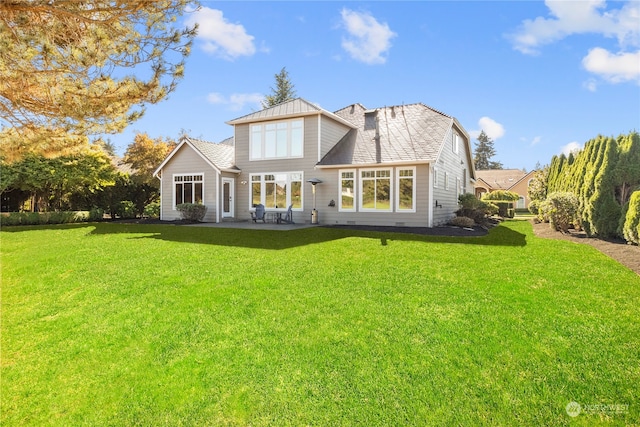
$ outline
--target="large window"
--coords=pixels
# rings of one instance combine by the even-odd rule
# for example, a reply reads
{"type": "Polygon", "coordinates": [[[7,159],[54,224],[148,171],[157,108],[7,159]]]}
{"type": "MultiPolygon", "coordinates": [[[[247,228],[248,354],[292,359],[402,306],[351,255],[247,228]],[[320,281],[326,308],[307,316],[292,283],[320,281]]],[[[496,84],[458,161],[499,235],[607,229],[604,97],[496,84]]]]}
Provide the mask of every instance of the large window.
{"type": "Polygon", "coordinates": [[[298,158],[303,157],[303,119],[294,119],[294,120],[260,123],[251,125],[250,138],[250,160],[258,160],[284,158],[298,158]]]}
{"type": "Polygon", "coordinates": [[[396,190],[397,198],[396,207],[398,212],[415,212],[415,168],[396,168],[397,175],[396,180],[396,190]]]}
{"type": "Polygon", "coordinates": [[[203,174],[195,174],[193,175],[174,175],[174,209],[177,204],[187,203],[203,203],[203,174]]]}
{"type": "Polygon", "coordinates": [[[262,203],[266,209],[287,209],[290,204],[293,209],[302,209],[303,203],[302,187],[303,177],[302,172],[285,172],[281,173],[273,173],[255,174],[251,175],[251,207],[262,203]]]}
{"type": "Polygon", "coordinates": [[[340,171],[340,192],[339,211],[355,211],[355,170],[350,170],[348,171],[340,171]]]}
{"type": "Polygon", "coordinates": [[[362,211],[391,211],[391,169],[377,169],[375,170],[362,170],[360,177],[360,204],[362,211]]]}

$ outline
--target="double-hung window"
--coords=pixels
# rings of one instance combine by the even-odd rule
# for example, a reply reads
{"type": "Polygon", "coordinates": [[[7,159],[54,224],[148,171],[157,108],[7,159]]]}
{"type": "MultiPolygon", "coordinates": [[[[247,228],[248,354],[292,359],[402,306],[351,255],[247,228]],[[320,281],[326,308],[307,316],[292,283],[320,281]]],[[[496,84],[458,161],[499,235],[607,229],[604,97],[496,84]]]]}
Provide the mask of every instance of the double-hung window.
{"type": "Polygon", "coordinates": [[[293,209],[301,209],[303,205],[302,184],[304,175],[300,172],[285,172],[281,173],[273,173],[251,174],[251,207],[262,203],[266,209],[287,209],[291,204],[293,209]]]}
{"type": "Polygon", "coordinates": [[[303,119],[288,120],[260,123],[251,125],[250,132],[250,160],[256,160],[291,158],[299,158],[303,157],[303,119]]]}
{"type": "Polygon", "coordinates": [[[409,168],[396,168],[396,196],[397,194],[396,208],[398,212],[415,212],[415,179],[416,169],[413,167],[409,168]]]}
{"type": "Polygon", "coordinates": [[[372,169],[370,170],[360,170],[360,206],[362,211],[392,211],[392,202],[391,169],[372,169]]]}
{"type": "Polygon", "coordinates": [[[174,209],[177,204],[187,203],[203,203],[203,198],[204,194],[203,189],[203,174],[195,174],[191,175],[174,175],[174,209]]]}

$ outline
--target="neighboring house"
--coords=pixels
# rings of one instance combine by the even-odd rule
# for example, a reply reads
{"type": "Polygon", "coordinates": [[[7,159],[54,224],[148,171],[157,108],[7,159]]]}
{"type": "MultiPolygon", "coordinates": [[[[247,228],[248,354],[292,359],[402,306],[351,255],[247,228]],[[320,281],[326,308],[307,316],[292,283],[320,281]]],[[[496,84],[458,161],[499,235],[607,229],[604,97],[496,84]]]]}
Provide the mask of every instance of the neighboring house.
{"type": "Polygon", "coordinates": [[[173,220],[180,217],[174,206],[183,202],[203,203],[209,208],[204,221],[249,220],[255,205],[262,203],[268,212],[285,212],[291,205],[295,222],[310,222],[313,208],[317,209],[319,222],[325,224],[386,225],[397,226],[433,226],[447,222],[457,209],[457,196],[465,192],[474,192],[475,172],[473,166],[469,135],[456,119],[422,104],[387,107],[369,110],[357,103],[332,113],[300,98],[226,122],[234,127],[234,137],[217,144],[184,137],[154,173],[161,181],[161,220],[173,220]],[[310,180],[321,180],[315,187],[315,196],[310,180]]]}
{"type": "Polygon", "coordinates": [[[477,180],[475,184],[475,194],[480,199],[484,193],[490,192],[496,190],[505,190],[513,192],[519,195],[519,199],[514,205],[516,209],[528,209],[530,201],[527,192],[529,184],[533,176],[535,171],[528,172],[518,169],[494,169],[490,170],[476,170],[477,180]]]}

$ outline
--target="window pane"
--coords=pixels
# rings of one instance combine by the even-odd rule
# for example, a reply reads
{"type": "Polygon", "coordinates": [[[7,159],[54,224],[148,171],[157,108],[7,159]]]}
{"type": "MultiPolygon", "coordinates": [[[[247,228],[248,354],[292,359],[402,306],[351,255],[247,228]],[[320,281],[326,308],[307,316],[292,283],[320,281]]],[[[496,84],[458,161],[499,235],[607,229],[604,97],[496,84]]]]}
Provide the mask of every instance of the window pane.
{"type": "Polygon", "coordinates": [[[291,130],[291,151],[290,155],[293,157],[301,157],[303,154],[303,133],[302,128],[295,128],[291,130]]]}
{"type": "Polygon", "coordinates": [[[265,131],[265,149],[264,158],[272,158],[276,156],[276,134],[275,130],[270,131],[265,131]]]}
{"type": "Polygon", "coordinates": [[[190,182],[186,183],[184,183],[184,203],[193,203],[192,186],[193,184],[190,182]]]}
{"type": "Polygon", "coordinates": [[[375,181],[371,180],[366,180],[362,182],[362,199],[363,201],[362,208],[369,209],[375,209],[375,196],[376,198],[375,189],[375,181]]]}
{"type": "Polygon", "coordinates": [[[341,205],[343,209],[354,209],[354,191],[353,193],[354,181],[351,179],[346,179],[342,181],[342,187],[341,192],[342,202],[341,200],[342,205],[341,205]]]}
{"type": "Polygon", "coordinates": [[[275,208],[276,206],[276,186],[275,182],[266,182],[265,185],[265,208],[275,208]]]}
{"type": "Polygon", "coordinates": [[[390,209],[390,180],[385,178],[386,179],[378,179],[376,185],[376,202],[375,209],[386,210],[390,209]]]}
{"type": "Polygon", "coordinates": [[[256,205],[261,203],[261,191],[260,193],[261,186],[260,182],[253,182],[252,185],[252,206],[256,205]]]}
{"type": "Polygon", "coordinates": [[[178,182],[175,186],[175,201],[176,205],[183,203],[183,184],[179,183],[178,182]]]}
{"type": "Polygon", "coordinates": [[[279,157],[286,157],[287,155],[287,132],[286,128],[284,129],[279,129],[277,132],[277,137],[276,156],[279,157]]]}
{"type": "Polygon", "coordinates": [[[202,203],[203,199],[203,184],[200,182],[198,182],[194,184],[194,203],[202,203]]]}
{"type": "Polygon", "coordinates": [[[302,208],[302,195],[301,193],[302,185],[301,181],[292,181],[291,186],[291,200],[292,208],[302,208]]]}
{"type": "Polygon", "coordinates": [[[399,182],[399,202],[398,209],[403,210],[414,210],[413,201],[413,179],[403,178],[399,182]]]}

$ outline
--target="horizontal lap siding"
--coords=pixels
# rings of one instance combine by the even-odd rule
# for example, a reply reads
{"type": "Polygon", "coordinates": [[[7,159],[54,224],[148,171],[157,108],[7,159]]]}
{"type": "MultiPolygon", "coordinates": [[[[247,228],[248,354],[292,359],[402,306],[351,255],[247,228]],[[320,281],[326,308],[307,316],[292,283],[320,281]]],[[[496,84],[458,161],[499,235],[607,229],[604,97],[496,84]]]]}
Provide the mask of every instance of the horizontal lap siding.
{"type": "Polygon", "coordinates": [[[163,220],[173,220],[180,219],[180,213],[173,206],[174,195],[173,174],[189,174],[204,173],[203,177],[204,193],[203,197],[205,206],[207,206],[207,212],[204,219],[205,222],[215,222],[216,216],[216,171],[195,152],[186,143],[173,157],[162,170],[162,183],[161,187],[162,207],[161,216],[163,220]]]}
{"type": "MultiPolygon", "coordinates": [[[[236,165],[242,172],[236,177],[236,217],[241,220],[251,218],[251,173],[303,172],[303,211],[310,213],[312,206],[312,200],[311,185],[305,182],[311,178],[316,177],[315,165],[317,161],[318,143],[318,116],[309,116],[304,119],[304,158],[264,160],[249,161],[250,124],[235,125],[235,133],[236,165]],[[243,186],[242,182],[246,182],[243,186]]],[[[294,218],[297,222],[303,212],[294,212],[294,218]]]]}
{"type": "Polygon", "coordinates": [[[469,163],[470,154],[468,150],[469,145],[462,133],[452,128],[447,134],[439,158],[434,166],[438,174],[438,184],[436,188],[433,188],[434,218],[434,226],[444,224],[454,217],[455,213],[458,209],[458,200],[457,179],[463,180],[466,168],[466,192],[473,193],[474,191],[470,177],[471,167],[469,163]],[[451,139],[452,131],[457,133],[460,137],[460,141],[457,154],[453,152],[453,147],[451,139]],[[448,175],[449,184],[448,191],[445,187],[445,171],[448,175]],[[443,207],[435,207],[436,200],[443,207]]]}
{"type": "MultiPolygon", "coordinates": [[[[394,226],[398,225],[427,227],[428,221],[429,165],[417,165],[414,184],[416,188],[416,212],[409,213],[397,212],[363,212],[359,210],[359,197],[360,186],[359,182],[360,170],[356,168],[356,212],[339,212],[340,186],[338,169],[323,169],[320,178],[324,182],[318,185],[316,197],[319,220],[320,224],[335,225],[344,225],[349,224],[366,225],[394,226]],[[335,203],[334,207],[328,206],[332,199],[335,203]]],[[[393,204],[395,210],[396,202],[396,182],[397,176],[396,172],[397,166],[392,166],[393,204]]]]}

